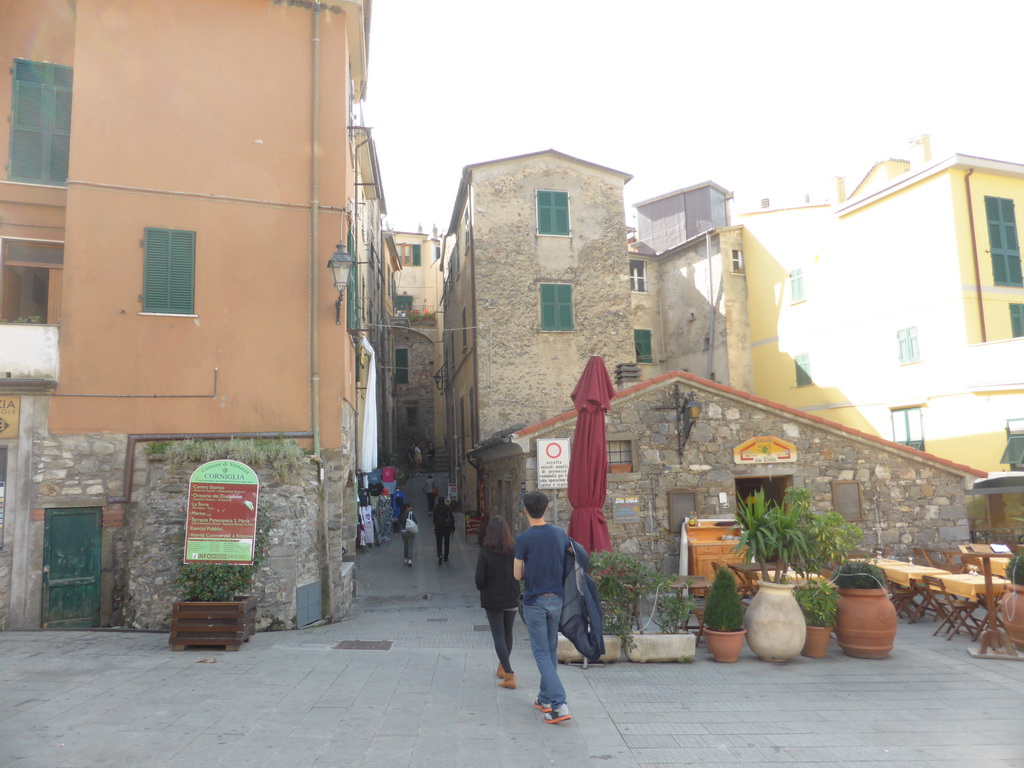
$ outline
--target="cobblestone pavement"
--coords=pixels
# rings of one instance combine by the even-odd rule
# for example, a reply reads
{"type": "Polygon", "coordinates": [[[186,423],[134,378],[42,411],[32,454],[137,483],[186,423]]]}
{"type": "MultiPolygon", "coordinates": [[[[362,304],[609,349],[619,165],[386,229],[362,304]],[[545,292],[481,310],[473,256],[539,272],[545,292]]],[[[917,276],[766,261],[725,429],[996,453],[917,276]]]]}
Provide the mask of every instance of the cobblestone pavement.
{"type": "Polygon", "coordinates": [[[574,720],[550,726],[531,705],[539,681],[523,626],[517,622],[513,660],[519,686],[515,691],[497,687],[496,659],[471,580],[478,548],[457,531],[450,565],[437,566],[429,525],[422,525],[413,569],[403,566],[400,539],[358,556],[356,612],[340,623],[305,630],[258,634],[238,652],[205,649],[171,652],[165,633],[117,631],[0,632],[0,766],[23,768],[142,766],[149,768],[202,768],[209,766],[412,768],[703,766],[1024,766],[1024,663],[971,659],[968,640],[932,638],[933,624],[901,625],[890,659],[874,661],[846,658],[833,643],[826,659],[769,664],[745,650],[737,664],[715,664],[700,645],[694,664],[616,664],[560,667],[574,720]],[[385,649],[339,649],[353,640],[385,649]]]}

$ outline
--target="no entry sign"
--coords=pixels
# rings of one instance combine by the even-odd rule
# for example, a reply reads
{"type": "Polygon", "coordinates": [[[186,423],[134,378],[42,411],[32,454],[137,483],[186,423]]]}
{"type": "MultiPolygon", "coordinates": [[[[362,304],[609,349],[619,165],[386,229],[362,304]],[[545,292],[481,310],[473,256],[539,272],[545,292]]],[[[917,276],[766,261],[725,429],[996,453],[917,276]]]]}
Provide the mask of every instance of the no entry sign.
{"type": "Polygon", "coordinates": [[[570,454],[569,439],[538,439],[536,443],[537,451],[537,489],[559,489],[567,487],[570,454]]]}
{"type": "Polygon", "coordinates": [[[200,466],[190,477],[186,524],[184,562],[208,562],[252,564],[254,551],[259,483],[257,475],[250,467],[234,460],[217,460],[200,466]]]}

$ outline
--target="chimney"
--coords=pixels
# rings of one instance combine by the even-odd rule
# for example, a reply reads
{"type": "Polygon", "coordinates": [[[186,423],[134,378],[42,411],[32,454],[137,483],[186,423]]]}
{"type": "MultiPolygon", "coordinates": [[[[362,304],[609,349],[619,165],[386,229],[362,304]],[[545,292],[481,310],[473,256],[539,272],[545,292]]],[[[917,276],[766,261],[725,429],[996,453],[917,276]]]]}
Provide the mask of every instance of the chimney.
{"type": "Polygon", "coordinates": [[[615,371],[614,380],[616,389],[621,390],[641,381],[641,373],[639,365],[634,363],[620,363],[615,366],[615,371]]]}
{"type": "Polygon", "coordinates": [[[922,134],[910,140],[911,168],[920,168],[930,163],[931,159],[930,136],[927,134],[922,134]]]}
{"type": "Polygon", "coordinates": [[[847,197],[846,192],[845,177],[836,176],[834,179],[834,197],[833,204],[840,204],[846,201],[847,197]]]}

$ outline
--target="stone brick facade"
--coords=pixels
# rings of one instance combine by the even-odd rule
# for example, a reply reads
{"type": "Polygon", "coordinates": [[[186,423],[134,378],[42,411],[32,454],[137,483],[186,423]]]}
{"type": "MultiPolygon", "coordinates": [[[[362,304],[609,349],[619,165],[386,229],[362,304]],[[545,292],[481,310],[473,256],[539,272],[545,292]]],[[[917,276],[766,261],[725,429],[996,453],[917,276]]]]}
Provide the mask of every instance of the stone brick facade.
{"type": "MultiPolygon", "coordinates": [[[[942,547],[969,541],[965,492],[985,473],[820,419],[681,372],[671,372],[616,394],[608,418],[608,440],[631,440],[635,472],[609,475],[605,512],[614,549],[629,552],[667,572],[677,572],[680,543],[679,531],[669,528],[669,492],[694,494],[699,517],[732,517],[736,508],[737,480],[761,477],[785,478],[786,484],[809,487],[815,511],[833,510],[833,481],[855,481],[860,490],[863,519],[853,520],[864,531],[863,548],[886,548],[898,556],[908,556],[911,546],[942,547]],[[734,459],[734,448],[754,436],[776,436],[796,446],[796,462],[739,466],[734,459]],[[678,424],[672,398],[675,386],[694,392],[704,407],[679,460],[678,424]],[[617,496],[640,498],[639,519],[625,523],[613,521],[612,500],[617,496]]],[[[490,514],[505,514],[517,532],[526,526],[517,496],[506,489],[536,488],[536,438],[572,437],[576,412],[569,413],[516,431],[506,439],[476,451],[484,469],[490,514]]],[[[567,527],[571,511],[565,490],[545,491],[552,499],[550,520],[567,527]]]]}
{"type": "Polygon", "coordinates": [[[428,443],[435,439],[435,394],[437,390],[433,377],[438,367],[435,358],[435,345],[432,339],[424,333],[413,330],[394,327],[395,349],[408,349],[408,383],[396,383],[395,387],[397,460],[402,465],[408,464],[407,453],[414,439],[419,442],[426,464],[428,443]]]}

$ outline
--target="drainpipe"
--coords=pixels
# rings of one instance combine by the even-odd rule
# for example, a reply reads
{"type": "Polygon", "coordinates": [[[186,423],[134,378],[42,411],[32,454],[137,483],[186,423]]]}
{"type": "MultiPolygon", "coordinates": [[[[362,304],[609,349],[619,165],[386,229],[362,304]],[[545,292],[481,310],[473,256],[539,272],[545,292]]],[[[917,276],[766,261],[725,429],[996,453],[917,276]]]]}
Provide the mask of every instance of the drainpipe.
{"type": "Polygon", "coordinates": [[[978,251],[974,221],[972,197],[970,183],[970,178],[975,169],[970,168],[965,177],[965,183],[972,252],[976,292],[980,325],[981,339],[982,344],[987,341],[987,334],[984,311],[978,251]]]}
{"type": "Polygon", "coordinates": [[[709,308],[709,345],[707,363],[707,374],[705,378],[711,380],[713,371],[713,360],[715,328],[715,314],[714,293],[712,269],[713,268],[710,247],[710,230],[705,231],[705,238],[709,292],[708,296],[709,308]]]}
{"type": "Polygon", "coordinates": [[[311,150],[311,192],[309,238],[310,326],[310,409],[314,456],[321,461],[319,391],[319,335],[318,331],[319,311],[319,300],[317,263],[319,196],[318,185],[319,181],[318,162],[320,101],[319,97],[320,75],[320,2],[313,6],[312,59],[311,150]]]}

